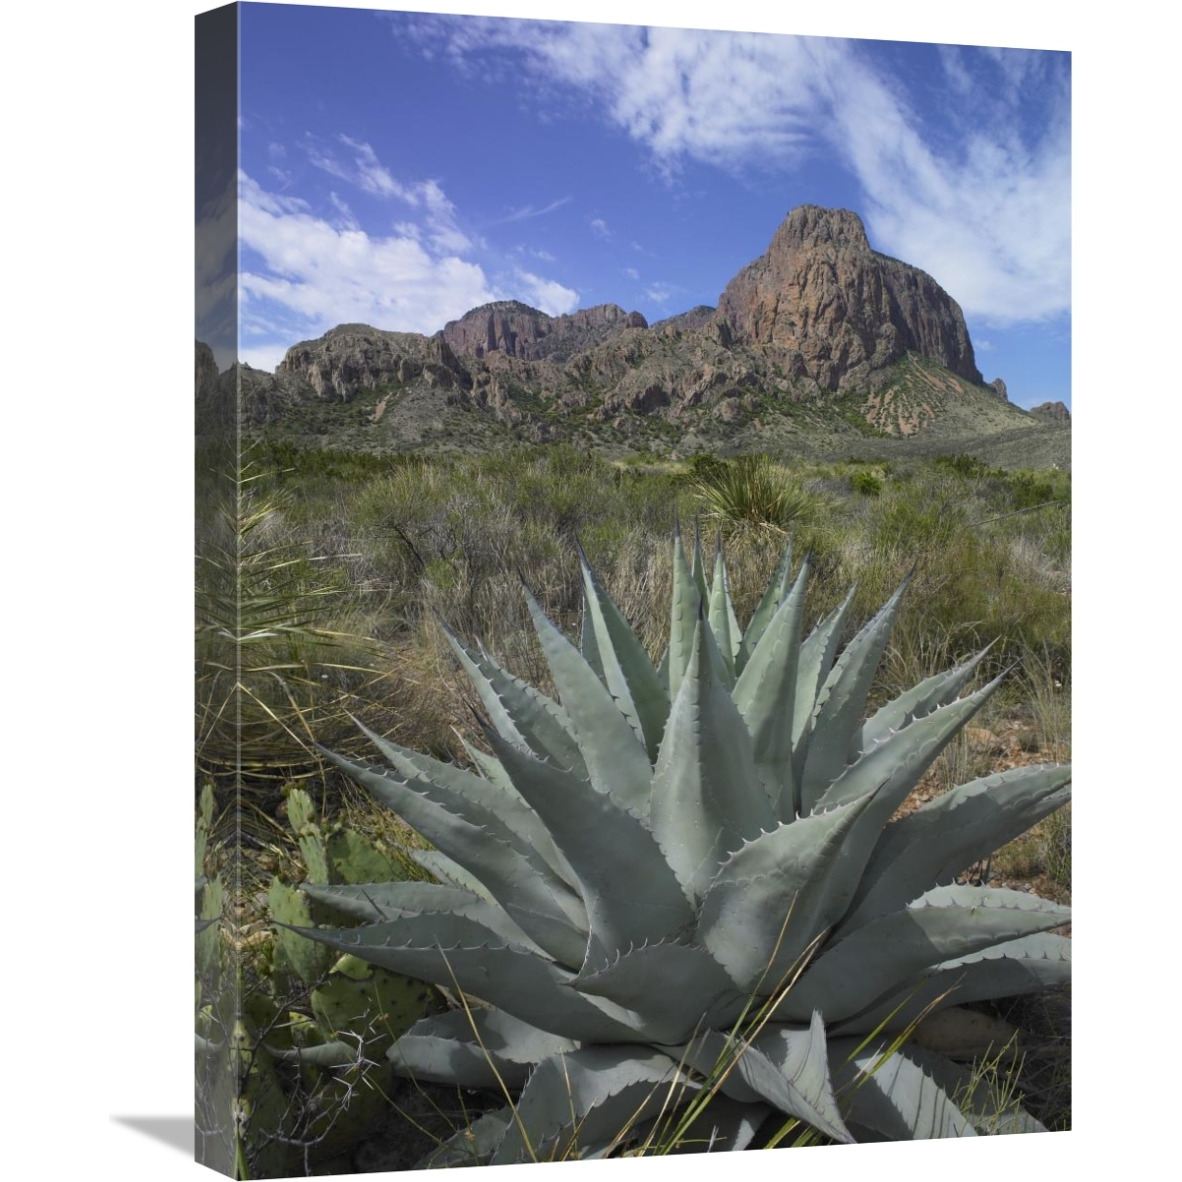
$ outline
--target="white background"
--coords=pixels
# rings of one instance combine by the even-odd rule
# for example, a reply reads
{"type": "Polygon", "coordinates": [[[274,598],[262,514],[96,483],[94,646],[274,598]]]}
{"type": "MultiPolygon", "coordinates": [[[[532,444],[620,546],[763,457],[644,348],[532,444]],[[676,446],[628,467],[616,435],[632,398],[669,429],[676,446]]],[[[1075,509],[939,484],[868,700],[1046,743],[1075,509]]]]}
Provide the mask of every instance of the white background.
{"type": "MultiPolygon", "coordinates": [[[[204,1176],[184,1152],[134,1130],[117,1118],[191,1113],[191,688],[192,26],[199,4],[141,0],[70,1],[5,17],[3,333],[0,396],[7,629],[2,877],[6,898],[0,1071],[7,1077],[2,1164],[8,1177],[168,1179],[204,1176]]],[[[846,1],[826,15],[739,0],[727,4],[634,0],[430,4],[406,7],[463,12],[1067,49],[1074,53],[1076,612],[1076,1091],[1073,1134],[970,1143],[815,1150],[792,1166],[836,1179],[933,1171],[1132,1166],[1133,1175],[1158,1176],[1148,1158],[1173,1130],[1167,1071],[1175,1022],[1167,975],[1176,911],[1170,892],[1178,787],[1173,765],[1174,551],[1177,547],[1177,214],[1168,168],[1177,149],[1177,66],[1147,4],[1123,3],[1102,18],[1070,5],[999,0],[980,12],[942,3],[846,1]]],[[[789,1165],[781,1154],[752,1154],[723,1164],[769,1179],[789,1165]]],[[[689,1169],[684,1161],[636,1164],[652,1169],[689,1169]]]]}

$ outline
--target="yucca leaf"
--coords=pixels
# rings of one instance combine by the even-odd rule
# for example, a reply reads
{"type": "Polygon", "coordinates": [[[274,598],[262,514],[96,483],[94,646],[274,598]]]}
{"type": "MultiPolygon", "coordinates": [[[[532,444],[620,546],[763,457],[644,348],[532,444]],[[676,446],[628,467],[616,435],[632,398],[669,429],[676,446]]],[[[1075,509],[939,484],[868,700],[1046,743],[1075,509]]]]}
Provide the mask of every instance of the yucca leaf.
{"type": "Polygon", "coordinates": [[[791,720],[794,714],[802,612],[808,575],[807,558],[801,568],[792,591],[786,596],[764,629],[734,689],[733,699],[751,735],[756,766],[777,818],[782,821],[792,820],[799,812],[794,771],[791,720]]]}
{"type": "Polygon", "coordinates": [[[596,579],[580,546],[579,553],[584,589],[584,620],[590,618],[601,677],[647,750],[650,762],[655,762],[670,705],[668,696],[647,653],[627,621],[596,579]]]}
{"type": "Polygon", "coordinates": [[[694,637],[689,664],[671,711],[652,782],[651,828],[656,841],[689,898],[700,899],[726,856],[776,823],[771,806],[756,771],[750,736],[727,689],[719,680],[722,658],[715,652],[712,633],[701,620],[694,637]]]}
{"type": "Polygon", "coordinates": [[[526,588],[525,593],[533,622],[588,773],[592,781],[622,806],[642,816],[647,815],[651,770],[646,750],[603,683],[570,642],[543,613],[532,593],[526,588]]]}
{"type": "Polygon", "coordinates": [[[1031,765],[973,780],[931,800],[911,814],[887,825],[865,870],[850,912],[841,929],[848,932],[869,920],[905,905],[933,884],[946,884],[967,867],[1005,845],[1068,801],[1071,765],[1031,765]]]}
{"type": "Polygon", "coordinates": [[[867,1008],[927,968],[999,944],[1069,923],[1071,910],[1023,892],[990,887],[948,886],[934,888],[906,907],[871,922],[831,946],[810,965],[777,1012],[777,1017],[800,1021],[814,1009],[820,1009],[830,1024],[867,1008]]]}
{"type": "Polygon", "coordinates": [[[900,1140],[976,1136],[976,1130],[944,1090],[902,1050],[891,1053],[882,1045],[859,1051],[856,1040],[839,1039],[830,1041],[829,1054],[832,1074],[848,1123],[869,1128],[889,1140],[900,1140]]]}
{"type": "Polygon", "coordinates": [[[813,801],[820,799],[831,782],[840,775],[853,753],[863,714],[876,671],[898,611],[902,596],[911,578],[910,573],[884,606],[855,636],[839,656],[820,691],[811,723],[808,751],[802,767],[800,786],[802,806],[807,811],[813,801]]]}
{"type": "MultiPolygon", "coordinates": [[[[643,822],[589,782],[537,760],[490,733],[489,740],[520,790],[542,819],[577,876],[590,924],[590,944],[584,951],[597,965],[615,957],[619,952],[648,939],[659,939],[692,925],[693,911],[672,870],[662,856],[654,836],[643,822]]],[[[583,963],[582,956],[577,962],[565,961],[574,968],[583,963]]]]}
{"type": "Polygon", "coordinates": [[[508,1126],[490,1164],[558,1160],[590,1156],[607,1148],[630,1128],[637,1128],[667,1106],[685,1104],[699,1088],[667,1056],[655,1050],[606,1046],[584,1048],[547,1058],[540,1063],[523,1090],[516,1107],[516,1117],[508,1126]]]}
{"type": "Polygon", "coordinates": [[[844,841],[871,798],[867,798],[780,826],[742,847],[723,865],[702,901],[696,939],[706,946],[733,979],[746,989],[756,989],[764,997],[780,987],[794,963],[816,938],[841,915],[833,901],[844,890],[837,873],[844,841]]]}

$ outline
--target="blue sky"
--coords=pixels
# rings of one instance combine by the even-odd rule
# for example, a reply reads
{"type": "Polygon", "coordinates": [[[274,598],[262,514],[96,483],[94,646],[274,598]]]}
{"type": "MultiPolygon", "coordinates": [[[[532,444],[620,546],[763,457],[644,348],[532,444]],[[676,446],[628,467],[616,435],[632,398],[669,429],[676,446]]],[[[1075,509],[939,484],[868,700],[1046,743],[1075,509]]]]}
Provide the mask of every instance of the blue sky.
{"type": "Polygon", "coordinates": [[[929,271],[963,307],[984,378],[1002,377],[1019,406],[1070,397],[1070,56],[1065,53],[319,8],[247,4],[242,7],[241,234],[241,358],[260,368],[272,369],[289,346],[347,320],[427,334],[489,299],[517,298],[553,314],[608,301],[641,311],[651,322],[699,304],[715,304],[728,279],[763,251],[789,208],[807,202],[853,209],[863,217],[873,247],[929,271]]]}

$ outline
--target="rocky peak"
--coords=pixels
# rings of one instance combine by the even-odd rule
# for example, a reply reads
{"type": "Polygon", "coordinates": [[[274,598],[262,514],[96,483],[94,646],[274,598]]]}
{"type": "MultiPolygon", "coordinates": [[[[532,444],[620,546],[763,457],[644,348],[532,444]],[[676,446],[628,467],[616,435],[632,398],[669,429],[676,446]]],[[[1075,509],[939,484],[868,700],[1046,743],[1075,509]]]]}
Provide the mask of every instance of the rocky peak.
{"type": "Polygon", "coordinates": [[[459,363],[447,343],[438,337],[426,338],[419,334],[387,331],[360,324],[345,324],[336,327],[317,340],[301,342],[288,350],[276,370],[276,379],[291,375],[305,380],[320,398],[350,401],[359,391],[422,378],[430,385],[444,387],[471,386],[470,376],[459,363]]]}
{"type": "Polygon", "coordinates": [[[776,232],[766,253],[742,270],[726,287],[719,301],[718,316],[732,327],[736,341],[774,353],[790,378],[812,380],[820,390],[836,391],[873,384],[873,378],[910,352],[931,358],[958,376],[982,385],[961,309],[927,273],[872,250],[860,218],[854,212],[807,205],[792,210],[776,232]]]}
{"type": "Polygon", "coordinates": [[[1061,401],[1048,401],[1030,409],[1030,413],[1035,416],[1051,422],[1069,423],[1072,417],[1066,405],[1061,401]]]}
{"type": "Polygon", "coordinates": [[[498,301],[473,309],[458,320],[449,322],[438,335],[458,354],[484,358],[495,351],[525,360],[564,360],[630,328],[647,328],[647,320],[638,312],[627,312],[617,304],[603,304],[554,317],[518,301],[498,301]]]}

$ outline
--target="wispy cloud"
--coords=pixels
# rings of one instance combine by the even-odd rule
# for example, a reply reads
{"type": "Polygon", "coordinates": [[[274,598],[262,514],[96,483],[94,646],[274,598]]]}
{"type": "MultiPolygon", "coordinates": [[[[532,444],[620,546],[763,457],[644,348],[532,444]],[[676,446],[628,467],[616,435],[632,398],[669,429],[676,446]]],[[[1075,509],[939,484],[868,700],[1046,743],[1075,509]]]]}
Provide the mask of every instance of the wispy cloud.
{"type": "Polygon", "coordinates": [[[884,73],[885,56],[855,42],[799,37],[586,24],[413,17],[405,27],[425,50],[466,65],[509,61],[549,99],[564,93],[578,98],[579,111],[593,110],[643,148],[660,171],[674,179],[688,161],[735,172],[793,172],[821,152],[849,171],[863,193],[862,211],[874,246],[927,269],[977,319],[998,324],[1054,316],[1070,306],[1070,75],[1067,55],[1006,50],[943,49],[939,57],[945,87],[937,112],[921,111],[909,98],[904,80],[884,73]],[[1044,117],[1035,122],[1026,96],[1036,93],[1044,117]]]}
{"type": "Polygon", "coordinates": [[[378,198],[396,200],[420,212],[424,223],[422,236],[427,244],[444,253],[464,253],[473,248],[473,240],[459,225],[455,207],[436,180],[405,182],[400,180],[380,161],[371,145],[342,134],[336,139],[348,149],[346,160],[330,147],[310,136],[306,138],[304,146],[311,164],[332,176],[345,181],[378,198]]]}
{"type": "Polygon", "coordinates": [[[658,282],[649,285],[644,292],[645,298],[656,304],[665,305],[675,292],[675,289],[669,285],[658,282]]]}
{"type": "Polygon", "coordinates": [[[612,237],[612,233],[605,220],[599,217],[595,217],[589,223],[590,229],[595,236],[603,240],[608,240],[612,237]]]}
{"type": "Polygon", "coordinates": [[[571,200],[571,196],[565,196],[539,208],[531,204],[512,210],[497,221],[501,223],[509,223],[536,218],[547,215],[568,204],[571,200]]]}

